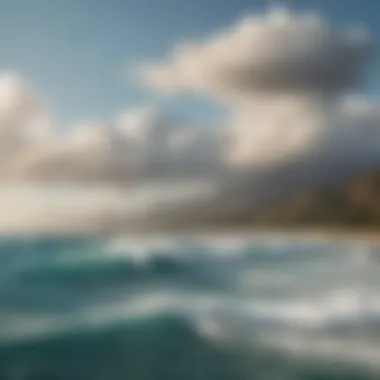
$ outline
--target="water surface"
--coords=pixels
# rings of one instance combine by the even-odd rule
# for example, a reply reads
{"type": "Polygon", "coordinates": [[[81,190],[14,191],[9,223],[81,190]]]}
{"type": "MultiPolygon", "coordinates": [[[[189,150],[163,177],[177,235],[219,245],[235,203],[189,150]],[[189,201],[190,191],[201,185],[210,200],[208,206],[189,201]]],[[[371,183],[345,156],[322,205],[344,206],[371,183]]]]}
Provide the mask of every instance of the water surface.
{"type": "Polygon", "coordinates": [[[304,240],[262,237],[217,237],[158,237],[86,238],[1,238],[0,246],[0,379],[141,380],[205,379],[210,380],[271,379],[380,379],[380,266],[366,259],[367,244],[309,239],[304,240]]]}

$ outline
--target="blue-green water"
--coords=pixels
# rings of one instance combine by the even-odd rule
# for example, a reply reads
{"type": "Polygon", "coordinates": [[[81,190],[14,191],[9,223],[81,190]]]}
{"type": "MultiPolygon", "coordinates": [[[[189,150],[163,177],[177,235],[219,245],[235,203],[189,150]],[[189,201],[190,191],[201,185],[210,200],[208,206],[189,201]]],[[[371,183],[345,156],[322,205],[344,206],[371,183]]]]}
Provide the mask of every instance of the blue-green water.
{"type": "Polygon", "coordinates": [[[0,240],[0,379],[28,380],[35,379],[163,380],[318,379],[380,379],[380,266],[366,256],[366,245],[309,240],[304,242],[266,238],[178,237],[100,239],[88,238],[4,238],[0,240]]]}

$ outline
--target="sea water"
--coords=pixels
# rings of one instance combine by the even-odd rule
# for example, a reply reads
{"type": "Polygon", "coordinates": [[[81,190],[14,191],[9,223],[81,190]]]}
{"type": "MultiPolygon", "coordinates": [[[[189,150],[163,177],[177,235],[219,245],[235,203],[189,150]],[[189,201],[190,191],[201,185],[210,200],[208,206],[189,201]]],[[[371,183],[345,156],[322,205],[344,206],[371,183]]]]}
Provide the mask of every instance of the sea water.
{"type": "Polygon", "coordinates": [[[156,380],[325,379],[380,379],[380,266],[366,256],[367,244],[324,240],[250,236],[241,237],[203,236],[116,237],[115,238],[71,237],[10,237],[0,239],[0,380],[7,380],[93,380],[156,380]]]}

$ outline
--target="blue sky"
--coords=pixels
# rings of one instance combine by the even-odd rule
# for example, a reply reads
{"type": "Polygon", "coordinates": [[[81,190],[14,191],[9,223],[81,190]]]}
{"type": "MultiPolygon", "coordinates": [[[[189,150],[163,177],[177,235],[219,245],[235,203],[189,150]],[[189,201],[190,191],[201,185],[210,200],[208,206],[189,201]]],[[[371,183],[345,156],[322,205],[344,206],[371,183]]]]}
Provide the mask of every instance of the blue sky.
{"type": "MultiPolygon", "coordinates": [[[[54,114],[63,124],[72,123],[82,119],[95,118],[110,120],[122,110],[152,103],[162,103],[162,99],[125,77],[126,68],[135,66],[141,61],[163,57],[174,44],[189,39],[199,39],[221,29],[248,12],[258,10],[274,2],[261,0],[47,0],[0,0],[0,69],[12,69],[17,71],[39,91],[54,114]]],[[[282,2],[296,9],[314,9],[322,11],[333,22],[342,24],[361,23],[367,25],[375,38],[380,32],[380,2],[373,0],[290,0],[282,2]]],[[[187,96],[162,104],[170,111],[192,121],[209,124],[218,122],[220,113],[216,106],[203,99],[198,99],[187,96]]],[[[377,97],[380,87],[379,67],[373,65],[367,84],[368,91],[377,97]]]]}

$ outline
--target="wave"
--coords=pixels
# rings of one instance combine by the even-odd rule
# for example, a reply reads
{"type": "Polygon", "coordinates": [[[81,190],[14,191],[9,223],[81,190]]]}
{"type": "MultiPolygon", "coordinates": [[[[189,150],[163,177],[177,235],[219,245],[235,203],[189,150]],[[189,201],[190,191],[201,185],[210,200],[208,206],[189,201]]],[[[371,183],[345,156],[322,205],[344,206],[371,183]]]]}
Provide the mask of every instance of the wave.
{"type": "MultiPolygon", "coordinates": [[[[274,243],[270,245],[238,239],[220,242],[161,239],[144,241],[133,239],[119,239],[107,242],[97,242],[84,240],[62,241],[56,239],[37,241],[26,250],[26,254],[7,267],[7,273],[13,273],[25,283],[63,283],[77,286],[82,284],[103,286],[109,284],[132,283],[138,281],[154,281],[167,278],[210,284],[215,280],[220,286],[220,276],[225,280],[236,272],[252,267],[272,267],[300,265],[321,258],[323,252],[326,257],[333,248],[316,244],[285,244],[274,243]]],[[[13,251],[17,248],[8,243],[7,250],[13,251]]],[[[23,250],[18,246],[18,252],[23,250]]]]}
{"type": "Polygon", "coordinates": [[[41,334],[28,340],[12,341],[5,345],[0,346],[0,378],[5,380],[17,378],[34,379],[122,379],[126,377],[136,379],[212,379],[241,380],[256,378],[300,379],[338,379],[370,379],[369,364],[378,361],[374,347],[364,346],[356,351],[344,341],[311,338],[304,335],[285,334],[263,338],[253,326],[249,326],[240,319],[227,314],[211,319],[205,313],[194,318],[188,313],[169,310],[161,307],[166,303],[162,301],[155,304],[151,302],[131,313],[132,305],[128,308],[129,314],[121,318],[113,318],[102,316],[91,320],[89,312],[81,324],[64,329],[51,326],[50,333],[41,334]]]}
{"type": "Polygon", "coordinates": [[[226,361],[227,356],[217,350],[192,331],[185,321],[170,315],[156,315],[146,319],[141,318],[92,330],[88,329],[74,331],[26,344],[16,345],[0,351],[0,378],[5,379],[12,379],[16,376],[27,379],[122,379],[127,378],[140,379],[173,379],[183,378],[196,379],[202,373],[211,379],[222,378],[223,374],[229,374],[230,378],[239,379],[239,374],[233,371],[233,366],[226,361]]]}
{"type": "Polygon", "coordinates": [[[369,379],[368,368],[379,374],[380,352],[380,304],[377,269],[370,265],[358,269],[356,258],[362,254],[363,247],[317,241],[292,241],[240,238],[191,238],[187,236],[167,237],[161,236],[153,239],[132,238],[122,239],[65,238],[0,240],[0,326],[0,379],[151,379],[211,379],[234,380],[258,378],[297,379],[369,379]]]}

